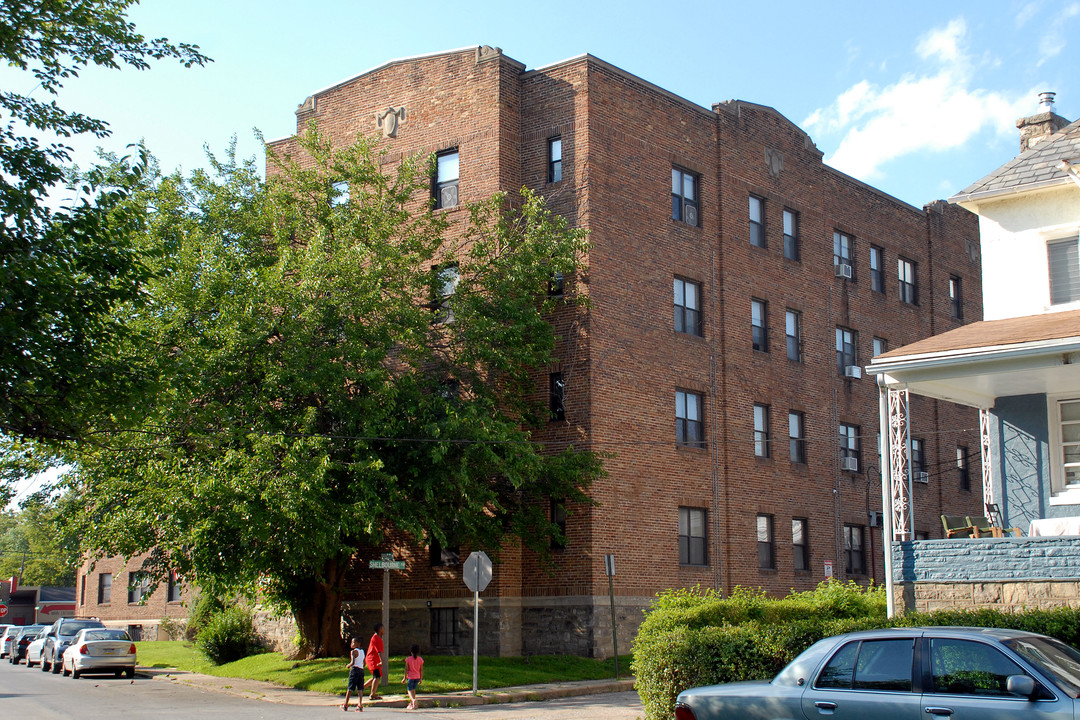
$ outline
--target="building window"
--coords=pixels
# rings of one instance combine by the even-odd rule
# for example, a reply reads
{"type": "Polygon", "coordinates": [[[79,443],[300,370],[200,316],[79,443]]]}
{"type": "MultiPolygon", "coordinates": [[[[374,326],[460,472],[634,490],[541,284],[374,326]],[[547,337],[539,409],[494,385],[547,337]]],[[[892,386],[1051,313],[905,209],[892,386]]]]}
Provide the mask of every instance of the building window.
{"type": "Polygon", "coordinates": [[[551,523],[557,526],[562,538],[552,536],[550,547],[554,549],[565,549],[567,545],[566,533],[567,523],[566,503],[565,498],[552,498],[550,502],[550,513],[551,523]]]}
{"type": "Polygon", "coordinates": [[[847,424],[839,424],[841,469],[852,472],[858,472],[861,465],[860,431],[858,426],[847,424]]]}
{"type": "Polygon", "coordinates": [[[844,376],[849,373],[848,368],[855,367],[858,365],[857,351],[857,337],[856,332],[848,328],[836,327],[836,345],[837,365],[839,374],[844,376]]]}
{"type": "Polygon", "coordinates": [[[435,268],[436,276],[434,292],[435,298],[433,305],[435,312],[435,322],[448,324],[454,322],[454,313],[452,307],[451,300],[460,281],[460,273],[457,265],[452,264],[435,268]]]}
{"type": "Polygon", "coordinates": [[[674,282],[674,331],[702,337],[701,287],[698,283],[675,277],[674,282]]]}
{"type": "Polygon", "coordinates": [[[565,290],[565,279],[563,273],[556,271],[551,276],[548,282],[548,296],[556,298],[563,297],[565,290]]]}
{"type": "Polygon", "coordinates": [[[178,576],[175,571],[169,573],[167,592],[167,602],[180,602],[181,600],[182,587],[178,576]]]}
{"type": "Polygon", "coordinates": [[[898,258],[899,295],[902,302],[909,304],[917,304],[918,300],[917,291],[916,266],[913,262],[904,258],[898,258]]]}
{"type": "Polygon", "coordinates": [[[112,577],[112,573],[100,573],[98,585],[98,604],[107,604],[111,602],[112,577]]]}
{"type": "Polygon", "coordinates": [[[457,633],[457,608],[430,608],[430,641],[432,647],[441,648],[452,648],[458,646],[457,633]]]}
{"type": "Polygon", "coordinates": [[[786,345],[787,359],[798,362],[802,361],[801,350],[801,314],[797,311],[787,309],[785,315],[785,323],[786,345]]]}
{"type": "Polygon", "coordinates": [[[853,240],[849,235],[834,230],[834,265],[837,269],[837,274],[846,277],[854,278],[853,245],[853,240]],[[841,269],[847,267],[846,271],[841,269]]]}
{"type": "Polygon", "coordinates": [[[970,477],[968,459],[968,447],[958,445],[956,448],[956,461],[960,487],[963,490],[970,490],[970,477]]]}
{"type": "Polygon", "coordinates": [[[1080,250],[1078,238],[1074,237],[1065,240],[1052,242],[1047,245],[1049,273],[1050,301],[1052,305],[1068,303],[1080,300],[1080,250]]]}
{"type": "Polygon", "coordinates": [[[561,137],[548,138],[548,182],[554,183],[562,180],[562,142],[561,137]]]}
{"type": "Polygon", "coordinates": [[[870,246],[871,287],[872,291],[879,293],[885,293],[884,266],[884,252],[882,248],[875,246],[870,246]]]}
{"type": "Polygon", "coordinates": [[[682,565],[703,566],[707,564],[706,540],[706,510],[702,508],[680,507],[678,523],[679,561],[682,565]]]}
{"type": "Polygon", "coordinates": [[[848,575],[866,575],[866,569],[864,543],[864,527],[860,525],[844,525],[844,540],[845,570],[848,575]]]}
{"type": "Polygon", "coordinates": [[[887,351],[887,340],[883,338],[874,337],[872,342],[873,352],[873,357],[883,354],[887,351]]]}
{"type": "Polygon", "coordinates": [[[565,389],[562,372],[549,373],[549,421],[563,421],[565,418],[565,389]]]}
{"type": "Polygon", "coordinates": [[[148,574],[141,572],[129,572],[128,599],[128,604],[140,603],[143,599],[149,595],[150,587],[150,580],[148,574]]]}
{"type": "Polygon", "coordinates": [[[783,213],[784,249],[784,257],[791,260],[798,261],[800,258],[800,253],[798,229],[798,213],[785,209],[783,213]]]}
{"type": "Polygon", "coordinates": [[[331,192],[330,205],[334,207],[347,204],[350,198],[349,191],[349,184],[345,181],[334,182],[331,186],[331,192]]]}
{"type": "Polygon", "coordinates": [[[806,463],[806,452],[805,419],[804,414],[800,412],[792,411],[789,414],[789,453],[791,462],[800,463],[806,463]]]}
{"type": "Polygon", "coordinates": [[[1054,461],[1051,466],[1052,482],[1054,494],[1066,491],[1080,492],[1080,398],[1070,398],[1051,401],[1051,405],[1057,412],[1052,424],[1054,461]]]}
{"type": "Polygon", "coordinates": [[[764,352],[768,352],[767,319],[767,302],[760,300],[752,299],[751,305],[752,315],[752,341],[753,349],[764,352]]]}
{"type": "Polygon", "coordinates": [[[698,225],[699,210],[697,196],[697,176],[677,168],[672,168],[672,218],[694,226],[698,225]]]}
{"type": "Polygon", "coordinates": [[[756,531],[759,569],[775,569],[775,554],[773,524],[773,515],[759,514],[756,519],[756,531]]]}
{"type": "Polygon", "coordinates": [[[434,179],[435,208],[449,208],[456,207],[459,203],[459,152],[455,149],[441,153],[436,156],[436,175],[434,179]]]}
{"type": "Polygon", "coordinates": [[[433,534],[429,539],[429,556],[430,566],[434,568],[443,567],[451,567],[460,564],[460,546],[456,542],[450,541],[444,546],[433,534]]]}
{"type": "Polygon", "coordinates": [[[766,248],[765,223],[765,200],[755,195],[749,195],[749,222],[750,244],[757,247],[766,248]]]}
{"type": "Polygon", "coordinates": [[[701,448],[705,446],[703,431],[703,396],[697,393],[682,391],[676,391],[676,410],[677,444],[682,445],[701,448]]]}
{"type": "Polygon", "coordinates": [[[808,542],[808,520],[804,518],[792,518],[793,569],[797,571],[806,571],[810,570],[810,562],[808,542]]]}
{"type": "Polygon", "coordinates": [[[756,457],[764,458],[768,458],[770,454],[769,421],[769,406],[761,404],[754,404],[753,409],[753,423],[754,453],[756,457]]]}
{"type": "Polygon", "coordinates": [[[963,318],[963,312],[961,288],[961,279],[957,276],[949,276],[949,293],[952,318],[959,320],[963,318]]]}
{"type": "Polygon", "coordinates": [[[921,476],[925,471],[925,445],[923,439],[911,439],[911,453],[910,460],[911,472],[916,480],[921,481],[921,476]]]}

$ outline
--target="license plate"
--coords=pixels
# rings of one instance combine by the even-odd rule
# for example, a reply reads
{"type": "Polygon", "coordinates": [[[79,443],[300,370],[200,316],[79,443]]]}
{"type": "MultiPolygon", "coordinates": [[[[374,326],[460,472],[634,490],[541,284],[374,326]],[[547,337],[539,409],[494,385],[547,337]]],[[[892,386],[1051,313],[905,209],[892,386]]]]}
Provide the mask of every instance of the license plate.
{"type": "Polygon", "coordinates": [[[109,648],[105,648],[107,649],[103,649],[103,655],[116,655],[118,654],[118,650],[109,648]]]}

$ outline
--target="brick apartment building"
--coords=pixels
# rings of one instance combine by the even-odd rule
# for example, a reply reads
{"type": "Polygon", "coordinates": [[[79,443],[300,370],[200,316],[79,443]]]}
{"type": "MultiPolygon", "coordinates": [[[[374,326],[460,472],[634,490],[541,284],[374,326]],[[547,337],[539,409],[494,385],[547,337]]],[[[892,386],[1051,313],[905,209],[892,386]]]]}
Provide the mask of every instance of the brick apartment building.
{"type": "MultiPolygon", "coordinates": [[[[432,179],[441,211],[462,217],[464,203],[526,186],[544,194],[551,208],[591,234],[587,277],[566,279],[591,299],[587,309],[566,305],[554,319],[561,335],[558,364],[537,371],[537,396],[550,398],[554,419],[537,438],[615,454],[606,464],[609,476],[590,489],[596,505],[551,509],[565,520],[567,546],[553,550],[555,572],[546,572],[534,556],[515,547],[500,548],[493,580],[482,597],[481,650],[503,655],[563,652],[601,656],[611,652],[611,622],[603,555],[613,552],[620,647],[626,649],[653,594],[665,588],[759,586],[774,594],[811,588],[827,577],[883,581],[880,527],[872,521],[881,507],[877,451],[877,386],[860,369],[875,354],[982,318],[977,217],[942,201],[918,209],[826,166],[811,138],[773,108],[737,100],[701,107],[590,55],[532,70],[488,46],[397,60],[315,93],[296,110],[298,133],[312,121],[340,147],[361,133],[383,132],[391,161],[412,153],[438,154],[440,176],[432,179]]],[[[917,397],[912,402],[915,526],[920,537],[940,537],[939,514],[981,514],[978,417],[974,411],[917,397]]],[[[474,548],[425,548],[405,540],[370,551],[394,553],[409,563],[391,582],[392,653],[418,641],[429,652],[471,652],[471,600],[457,561],[474,548]]],[[[383,573],[368,570],[368,556],[358,557],[345,623],[361,629],[379,616],[383,573]]],[[[294,139],[272,142],[278,152],[293,152],[294,139]]],[[[94,577],[83,611],[94,614],[94,577]]]]}

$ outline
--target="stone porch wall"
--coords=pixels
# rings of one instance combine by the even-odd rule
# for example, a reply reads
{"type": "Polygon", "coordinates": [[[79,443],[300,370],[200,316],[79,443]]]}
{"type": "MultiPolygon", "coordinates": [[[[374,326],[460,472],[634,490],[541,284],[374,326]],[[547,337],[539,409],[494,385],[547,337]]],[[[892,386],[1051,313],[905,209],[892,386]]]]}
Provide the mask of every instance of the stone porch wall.
{"type": "Polygon", "coordinates": [[[1020,537],[913,541],[894,543],[893,554],[896,605],[905,610],[929,611],[945,609],[993,608],[1005,611],[1064,606],[1080,607],[1080,537],[1020,537]]]}

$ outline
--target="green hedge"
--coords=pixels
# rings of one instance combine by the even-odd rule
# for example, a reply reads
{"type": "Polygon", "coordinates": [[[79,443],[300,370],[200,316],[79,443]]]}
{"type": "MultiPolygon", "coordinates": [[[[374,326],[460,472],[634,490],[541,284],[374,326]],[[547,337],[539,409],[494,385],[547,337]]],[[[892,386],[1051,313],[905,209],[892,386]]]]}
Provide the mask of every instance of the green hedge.
{"type": "Polygon", "coordinates": [[[992,610],[946,611],[929,614],[913,613],[887,619],[884,591],[835,582],[824,582],[814,591],[794,593],[782,599],[769,599],[763,591],[738,588],[725,600],[713,591],[675,590],[659,594],[647,614],[634,642],[632,667],[648,720],[665,720],[672,717],[677,693],[690,687],[743,680],[769,679],[815,641],[841,633],[894,626],[899,627],[946,625],[994,627],[1008,627],[1050,635],[1080,648],[1080,610],[1067,608],[1007,614],[992,610]]]}

